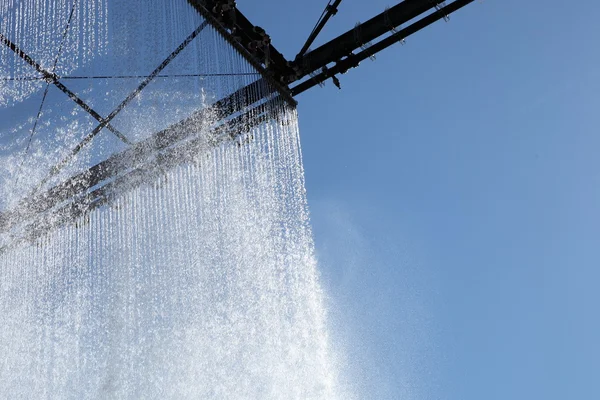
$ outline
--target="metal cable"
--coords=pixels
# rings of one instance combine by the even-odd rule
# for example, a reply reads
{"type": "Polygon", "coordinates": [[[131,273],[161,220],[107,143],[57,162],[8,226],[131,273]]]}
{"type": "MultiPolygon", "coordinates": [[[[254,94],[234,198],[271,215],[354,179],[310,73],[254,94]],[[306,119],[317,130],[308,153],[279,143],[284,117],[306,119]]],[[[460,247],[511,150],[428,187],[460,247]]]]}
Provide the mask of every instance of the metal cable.
{"type": "MultiPolygon", "coordinates": [[[[169,78],[192,77],[215,77],[238,76],[255,76],[261,74],[257,72],[250,72],[248,73],[219,73],[197,74],[180,74],[158,75],[154,78],[169,78]]],[[[88,79],[92,80],[99,79],[135,79],[146,78],[148,75],[117,75],[115,76],[107,75],[105,76],[72,76],[60,77],[61,80],[81,80],[88,79]]],[[[7,77],[3,78],[0,78],[0,81],[25,81],[46,80],[46,77],[7,77]]]]}
{"type": "Polygon", "coordinates": [[[342,0],[329,0],[328,4],[313,29],[304,45],[296,57],[296,58],[304,56],[304,55],[308,50],[329,20],[333,16],[337,13],[340,4],[342,0]]]}
{"type": "Polygon", "coordinates": [[[118,115],[149,83],[159,75],[161,71],[169,65],[177,56],[182,51],[203,31],[208,24],[206,19],[149,75],[144,77],[145,78],[136,89],[127,96],[93,131],[80,141],[80,142],[68,155],[52,168],[48,175],[44,178],[36,188],[34,193],[38,191],[45,183],[60,172],[87,144],[91,142],[96,135],[110,123],[112,119],[118,115]]]}

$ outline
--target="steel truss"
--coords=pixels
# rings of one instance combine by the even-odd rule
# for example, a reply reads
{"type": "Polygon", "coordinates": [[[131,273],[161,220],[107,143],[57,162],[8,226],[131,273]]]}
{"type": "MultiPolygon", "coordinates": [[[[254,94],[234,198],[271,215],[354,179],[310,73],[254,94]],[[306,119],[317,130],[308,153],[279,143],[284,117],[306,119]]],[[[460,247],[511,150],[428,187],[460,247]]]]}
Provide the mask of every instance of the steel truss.
{"type": "Polygon", "coordinates": [[[312,51],[307,50],[329,19],[337,12],[341,0],[331,1],[303,47],[294,59],[289,62],[273,45],[265,30],[252,24],[238,9],[234,0],[188,0],[191,6],[205,18],[204,22],[112,112],[106,118],[102,117],[65,86],[56,75],[45,70],[7,38],[0,34],[0,41],[11,49],[98,121],[99,125],[63,160],[57,165],[35,191],[12,210],[0,214],[0,232],[19,231],[18,240],[31,240],[58,225],[66,223],[109,201],[119,188],[139,185],[171,165],[192,159],[204,143],[191,135],[203,128],[210,129],[215,142],[238,137],[260,123],[282,117],[271,112],[274,104],[281,107],[297,105],[293,97],[331,78],[339,88],[338,75],[358,66],[360,62],[370,57],[441,19],[447,20],[449,15],[475,0],[455,0],[449,4],[438,0],[405,0],[312,51]],[[111,120],[197,36],[209,22],[263,77],[217,102],[207,109],[201,110],[140,142],[133,144],[121,133],[110,125],[111,120]],[[40,194],[38,190],[105,127],[130,146],[127,149],[40,194]],[[208,113],[216,113],[220,122],[211,128],[206,126],[208,113]]]}

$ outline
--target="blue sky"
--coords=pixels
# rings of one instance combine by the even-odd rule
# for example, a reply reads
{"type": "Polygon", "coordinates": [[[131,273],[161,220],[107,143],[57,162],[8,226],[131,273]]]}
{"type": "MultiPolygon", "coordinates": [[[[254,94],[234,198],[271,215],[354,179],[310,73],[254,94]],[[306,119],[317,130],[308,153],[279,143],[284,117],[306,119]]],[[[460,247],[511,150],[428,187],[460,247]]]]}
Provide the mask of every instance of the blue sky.
{"type": "MultiPolygon", "coordinates": [[[[409,38],[405,46],[394,46],[341,77],[342,92],[332,85],[314,89],[298,97],[308,197],[323,281],[331,301],[332,340],[343,350],[346,378],[363,398],[471,400],[488,399],[599,399],[600,326],[596,313],[600,258],[600,170],[598,160],[600,113],[600,79],[597,18],[600,6],[590,0],[577,2],[551,1],[475,1],[451,17],[409,38]]],[[[275,45],[290,59],[298,52],[327,0],[238,0],[238,7],[254,22],[270,32],[275,45]]],[[[322,39],[334,37],[396,2],[344,0],[339,12],[322,34],[322,39]]]]}
{"type": "MultiPolygon", "coordinates": [[[[600,277],[600,172],[598,159],[600,114],[599,26],[597,20],[600,8],[596,2],[532,1],[477,1],[452,16],[450,23],[439,23],[378,55],[376,62],[367,61],[341,78],[342,92],[330,83],[298,97],[308,196],[323,278],[333,302],[332,313],[338,339],[345,347],[353,382],[370,398],[509,399],[600,399],[600,357],[597,283],[600,277]]],[[[260,2],[239,1],[239,8],[270,33],[277,48],[292,59],[316,21],[327,1],[264,0],[260,2]]],[[[395,2],[347,0],[322,36],[329,39],[378,13],[395,2]]]]}

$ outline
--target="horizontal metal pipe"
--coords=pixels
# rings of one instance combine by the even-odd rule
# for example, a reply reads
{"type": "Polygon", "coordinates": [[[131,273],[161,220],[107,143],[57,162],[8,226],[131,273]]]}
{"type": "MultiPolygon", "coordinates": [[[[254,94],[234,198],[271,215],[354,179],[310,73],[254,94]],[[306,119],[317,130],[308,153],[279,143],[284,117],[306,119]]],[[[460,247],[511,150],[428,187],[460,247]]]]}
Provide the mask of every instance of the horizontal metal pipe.
{"type": "Polygon", "coordinates": [[[322,68],[331,62],[335,62],[349,55],[355,50],[390,31],[426,12],[442,2],[444,0],[406,0],[350,30],[327,43],[308,53],[293,63],[297,70],[301,72],[298,79],[322,68]]]}
{"type": "Polygon", "coordinates": [[[58,76],[54,73],[46,70],[15,44],[6,37],[0,33],[0,41],[13,51],[18,56],[43,75],[44,79],[49,83],[53,84],[70,98],[85,111],[98,121],[103,124],[124,143],[130,145],[131,143],[128,138],[110,124],[110,121],[105,119],[62,83],[60,81],[58,76]]]}
{"type": "MultiPolygon", "coordinates": [[[[194,160],[199,151],[206,148],[206,141],[202,137],[191,140],[185,141],[145,159],[143,163],[138,164],[101,186],[89,192],[81,191],[71,196],[70,201],[55,204],[55,208],[50,209],[45,212],[36,214],[31,218],[20,222],[24,224],[15,235],[13,241],[0,248],[0,254],[24,241],[30,241],[35,239],[57,227],[74,221],[97,208],[110,202],[112,198],[125,190],[131,190],[143,184],[150,183],[165,171],[177,165],[194,160]]],[[[213,129],[211,135],[217,139],[214,145],[229,139],[235,139],[264,122],[278,118],[277,110],[286,107],[286,102],[278,96],[249,110],[227,122],[213,129]]]]}
{"type": "Polygon", "coordinates": [[[465,6],[473,2],[475,0],[457,0],[452,3],[424,17],[416,22],[380,41],[359,53],[341,60],[333,67],[299,84],[291,89],[292,95],[296,96],[313,87],[323,82],[339,73],[345,73],[348,69],[356,67],[361,62],[377,53],[419,31],[447,16],[465,6]]]}
{"type": "MultiPolygon", "coordinates": [[[[297,103],[290,94],[287,86],[281,83],[280,78],[283,73],[280,69],[289,69],[288,63],[284,56],[269,42],[268,49],[268,57],[273,61],[273,65],[264,66],[264,57],[260,60],[248,51],[248,50],[239,40],[246,42],[251,39],[247,37],[239,38],[234,37],[231,33],[212,12],[212,8],[218,3],[213,0],[188,0],[188,3],[218,31],[225,40],[233,47],[264,77],[270,81],[276,88],[282,96],[290,105],[295,106],[297,103]]],[[[238,30],[235,35],[248,35],[252,34],[255,27],[236,7],[233,11],[235,15],[234,19],[238,30]]],[[[267,56],[263,52],[263,56],[267,56]]]]}
{"type": "Polygon", "coordinates": [[[141,162],[154,153],[164,149],[186,138],[192,133],[202,129],[203,124],[226,119],[269,96],[275,92],[275,88],[264,79],[260,79],[246,86],[218,101],[208,108],[201,110],[136,144],[79,174],[74,176],[39,195],[34,195],[23,200],[18,206],[11,210],[0,214],[0,231],[6,231],[37,213],[41,213],[66,201],[71,197],[91,188],[141,162]]]}
{"type": "Polygon", "coordinates": [[[335,0],[333,4],[328,4],[323,17],[319,22],[311,34],[298,54],[299,57],[303,56],[309,49],[309,48],[325,26],[331,17],[335,15],[342,0],[335,0]]]}

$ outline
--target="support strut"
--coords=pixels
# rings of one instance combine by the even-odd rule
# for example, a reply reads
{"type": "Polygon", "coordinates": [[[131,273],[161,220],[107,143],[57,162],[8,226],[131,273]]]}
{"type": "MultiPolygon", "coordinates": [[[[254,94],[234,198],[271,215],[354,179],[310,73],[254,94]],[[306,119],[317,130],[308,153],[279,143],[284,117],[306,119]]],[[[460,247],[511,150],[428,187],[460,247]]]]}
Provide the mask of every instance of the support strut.
{"type": "Polygon", "coordinates": [[[304,55],[325,26],[331,17],[337,14],[339,6],[342,0],[335,0],[333,4],[329,3],[327,6],[321,19],[320,19],[302,48],[296,57],[297,60],[304,55]]]}
{"type": "Polygon", "coordinates": [[[109,122],[88,105],[73,92],[60,82],[59,77],[54,73],[47,71],[14,43],[0,33],[0,41],[8,47],[26,62],[43,75],[46,81],[53,84],[63,92],[77,104],[99,122],[104,125],[123,142],[129,145],[132,144],[127,137],[126,137],[109,123],[109,122]]]}
{"type": "MultiPolygon", "coordinates": [[[[233,138],[259,124],[278,117],[269,113],[274,103],[296,105],[293,97],[330,78],[337,82],[337,74],[346,72],[364,60],[458,10],[475,0],[455,0],[449,4],[441,0],[405,0],[312,51],[307,50],[342,0],[335,0],[327,9],[324,17],[317,25],[294,61],[289,63],[272,45],[269,37],[263,29],[252,24],[236,7],[234,0],[187,0],[191,5],[243,56],[263,77],[220,100],[207,109],[201,110],[98,164],[42,193],[26,198],[14,209],[0,214],[0,233],[25,225],[26,237],[34,237],[41,232],[107,202],[116,189],[137,182],[166,166],[194,157],[203,144],[203,139],[190,137],[195,133],[208,128],[209,115],[216,115],[216,124],[210,128],[211,137],[233,138]],[[290,89],[289,84],[303,80],[308,74],[312,76],[290,89]],[[35,221],[27,225],[33,214],[35,221]],[[407,28],[398,28],[408,23],[407,28]],[[379,41],[370,46],[372,40],[379,41]]],[[[162,64],[105,119],[100,116],[60,82],[59,77],[45,70],[8,39],[0,34],[0,40],[78,104],[100,122],[91,136],[104,127],[112,129],[109,121],[167,65],[162,64]]]]}
{"type": "Polygon", "coordinates": [[[347,72],[351,68],[358,66],[360,62],[389,47],[394,44],[402,41],[409,36],[442,19],[446,19],[448,15],[456,11],[474,1],[475,0],[457,0],[449,5],[441,7],[434,12],[403,29],[399,30],[388,37],[369,47],[357,54],[352,54],[336,63],[334,67],[326,69],[319,74],[299,84],[291,89],[292,95],[295,96],[323,82],[329,78],[335,78],[335,74],[347,72]]]}
{"type": "Polygon", "coordinates": [[[425,13],[439,4],[442,0],[406,0],[348,31],[336,38],[308,53],[293,62],[292,66],[297,73],[296,80],[301,78],[321,69],[329,64],[340,60],[351,55],[356,50],[396,28],[425,13]]]}
{"type": "Polygon", "coordinates": [[[124,99],[105,119],[73,149],[70,154],[52,168],[47,177],[42,180],[38,187],[42,187],[47,181],[53,177],[77,155],[81,150],[85,146],[121,112],[147,85],[159,75],[161,71],[169,65],[177,56],[184,49],[201,33],[208,24],[208,21],[204,21],[147,77],[141,82],[139,86],[124,99]]]}

